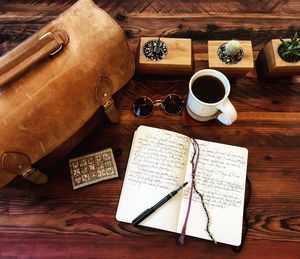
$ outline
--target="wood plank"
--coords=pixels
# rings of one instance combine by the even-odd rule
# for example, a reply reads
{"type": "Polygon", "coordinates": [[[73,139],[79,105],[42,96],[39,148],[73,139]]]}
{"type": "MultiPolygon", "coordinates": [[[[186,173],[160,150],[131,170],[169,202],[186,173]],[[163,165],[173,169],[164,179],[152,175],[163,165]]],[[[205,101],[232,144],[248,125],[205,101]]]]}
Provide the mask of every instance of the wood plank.
{"type": "MultiPolygon", "coordinates": [[[[299,14],[299,2],[296,0],[277,0],[263,1],[249,0],[251,1],[243,0],[228,0],[225,5],[223,0],[213,1],[215,0],[207,0],[204,2],[200,2],[175,0],[161,0],[157,1],[143,0],[137,0],[116,1],[118,2],[107,0],[95,0],[94,2],[99,6],[108,12],[126,12],[149,13],[173,13],[177,14],[184,13],[194,13],[192,12],[213,14],[218,13],[226,13],[230,14],[235,13],[241,13],[250,14],[254,13],[265,14],[271,13],[272,14],[286,14],[288,15],[299,14]]],[[[32,1],[15,0],[15,1],[6,0],[1,1],[1,6],[0,10],[56,10],[60,11],[77,1],[74,0],[56,0],[52,1],[48,0],[32,1]]]]}

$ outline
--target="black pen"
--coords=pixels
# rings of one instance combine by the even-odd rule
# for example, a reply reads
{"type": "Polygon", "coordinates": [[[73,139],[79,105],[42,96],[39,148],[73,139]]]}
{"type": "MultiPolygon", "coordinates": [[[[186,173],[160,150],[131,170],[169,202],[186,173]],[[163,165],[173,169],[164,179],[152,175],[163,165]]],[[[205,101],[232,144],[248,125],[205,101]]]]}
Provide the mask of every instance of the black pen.
{"type": "Polygon", "coordinates": [[[152,207],[147,209],[138,216],[132,221],[132,223],[135,227],[137,225],[150,215],[161,206],[169,200],[174,196],[183,188],[189,183],[187,182],[185,182],[185,183],[175,190],[170,193],[153,206],[152,207]]]}

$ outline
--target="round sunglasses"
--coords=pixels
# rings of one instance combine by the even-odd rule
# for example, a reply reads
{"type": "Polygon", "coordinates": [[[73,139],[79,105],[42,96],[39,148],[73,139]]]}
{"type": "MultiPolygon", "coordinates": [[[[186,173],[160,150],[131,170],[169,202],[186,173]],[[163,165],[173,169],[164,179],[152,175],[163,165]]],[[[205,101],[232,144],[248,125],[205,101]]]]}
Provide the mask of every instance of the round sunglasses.
{"type": "Polygon", "coordinates": [[[152,101],[149,97],[143,96],[136,99],[133,105],[133,110],[134,114],[138,117],[147,117],[153,114],[154,107],[161,106],[164,112],[165,112],[170,115],[176,115],[181,113],[183,109],[184,105],[183,106],[184,103],[182,99],[179,95],[173,94],[169,94],[162,100],[158,100],[152,101]]]}

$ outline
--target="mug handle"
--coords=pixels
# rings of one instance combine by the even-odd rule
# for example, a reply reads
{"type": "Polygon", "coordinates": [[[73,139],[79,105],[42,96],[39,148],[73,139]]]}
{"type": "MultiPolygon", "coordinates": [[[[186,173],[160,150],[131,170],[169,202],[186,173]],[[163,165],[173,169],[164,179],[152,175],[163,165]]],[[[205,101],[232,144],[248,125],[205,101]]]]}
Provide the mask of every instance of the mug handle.
{"type": "Polygon", "coordinates": [[[222,123],[226,125],[231,125],[237,118],[237,114],[236,110],[227,97],[217,108],[222,112],[219,115],[218,113],[217,119],[222,123]]]}

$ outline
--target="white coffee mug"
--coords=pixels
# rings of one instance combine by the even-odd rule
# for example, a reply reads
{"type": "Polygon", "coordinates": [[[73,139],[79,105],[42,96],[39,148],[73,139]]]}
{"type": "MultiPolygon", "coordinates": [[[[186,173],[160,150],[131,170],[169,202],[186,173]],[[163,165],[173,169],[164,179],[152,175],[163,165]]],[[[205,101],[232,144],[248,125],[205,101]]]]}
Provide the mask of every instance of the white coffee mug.
{"type": "MultiPolygon", "coordinates": [[[[226,76],[222,73],[216,70],[212,69],[204,69],[195,73],[192,77],[189,82],[189,91],[187,103],[187,111],[190,116],[194,119],[200,121],[207,121],[216,118],[222,123],[226,125],[231,125],[237,118],[237,113],[234,107],[228,98],[230,91],[230,85],[229,81],[226,76]],[[223,98],[218,101],[214,103],[208,103],[200,100],[193,94],[192,88],[194,81],[201,76],[210,76],[219,79],[222,83],[224,87],[225,93],[223,98]]],[[[210,87],[207,85],[199,86],[202,87],[210,87]]]]}

